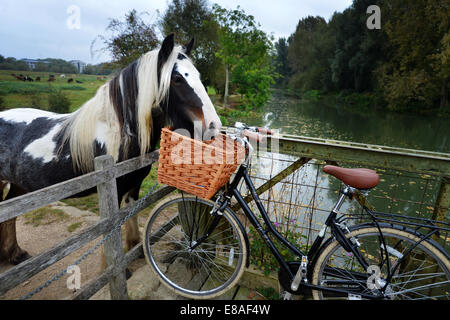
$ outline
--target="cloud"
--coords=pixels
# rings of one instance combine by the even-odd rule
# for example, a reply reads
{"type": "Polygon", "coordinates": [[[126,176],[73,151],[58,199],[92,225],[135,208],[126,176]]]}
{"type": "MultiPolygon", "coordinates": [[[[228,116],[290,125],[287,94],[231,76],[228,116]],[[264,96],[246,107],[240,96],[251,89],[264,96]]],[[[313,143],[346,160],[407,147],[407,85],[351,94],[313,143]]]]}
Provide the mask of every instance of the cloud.
{"type": "MultiPolygon", "coordinates": [[[[163,13],[169,0],[141,0],[113,1],[99,0],[95,1],[85,0],[42,0],[38,1],[26,0],[15,0],[0,4],[0,54],[19,58],[61,58],[66,60],[79,59],[89,63],[96,63],[110,59],[106,53],[92,57],[90,49],[91,43],[99,34],[104,34],[110,18],[123,18],[128,11],[135,9],[139,12],[147,11],[150,15],[143,18],[149,22],[155,22],[158,10],[163,13]],[[66,9],[72,5],[78,6],[80,10],[80,29],[69,29],[66,22],[70,15],[66,9]]],[[[329,19],[334,11],[342,11],[351,4],[351,0],[284,0],[276,1],[270,0],[248,1],[228,0],[217,0],[210,3],[215,2],[229,9],[233,9],[240,5],[246,13],[254,15],[256,20],[261,24],[264,31],[277,37],[287,37],[294,32],[299,19],[308,15],[319,15],[329,19]]]]}

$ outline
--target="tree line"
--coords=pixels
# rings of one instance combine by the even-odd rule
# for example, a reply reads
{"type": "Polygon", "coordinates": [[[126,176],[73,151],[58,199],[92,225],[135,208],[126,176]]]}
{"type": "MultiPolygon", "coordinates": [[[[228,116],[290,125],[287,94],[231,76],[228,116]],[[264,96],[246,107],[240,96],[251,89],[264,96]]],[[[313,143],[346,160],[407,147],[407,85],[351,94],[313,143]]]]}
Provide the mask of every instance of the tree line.
{"type": "Polygon", "coordinates": [[[174,32],[179,43],[186,43],[195,35],[196,44],[193,59],[202,76],[203,82],[223,95],[226,106],[228,95],[232,93],[241,95],[245,108],[254,109],[265,104],[269,98],[271,86],[287,88],[303,96],[311,92],[322,94],[357,97],[361,103],[367,106],[402,112],[450,114],[448,99],[449,85],[450,36],[448,23],[449,9],[448,0],[354,0],[351,6],[342,12],[335,12],[328,22],[323,17],[311,16],[300,19],[296,29],[288,39],[280,38],[275,42],[273,37],[263,32],[253,16],[244,12],[239,6],[233,10],[228,10],[216,4],[210,5],[207,0],[172,0],[165,11],[152,23],[145,22],[145,13],[139,13],[133,10],[126,14],[125,20],[112,19],[107,29],[111,35],[100,37],[104,45],[103,49],[111,53],[114,65],[124,67],[144,53],[159,46],[158,30],[165,36],[174,32]],[[381,27],[377,29],[369,28],[366,21],[371,17],[367,10],[372,5],[379,6],[381,15],[381,27]]]}
{"type": "Polygon", "coordinates": [[[324,93],[364,94],[367,99],[371,98],[383,107],[389,110],[418,113],[435,113],[450,114],[448,101],[450,68],[449,4],[447,0],[416,0],[412,1],[396,0],[354,0],[351,6],[342,12],[335,12],[328,23],[324,18],[309,16],[300,20],[294,33],[287,39],[281,38],[275,43],[276,55],[276,70],[281,76],[276,85],[303,93],[312,90],[319,90],[324,93]],[[375,3],[380,9],[381,29],[371,29],[367,28],[367,21],[371,16],[366,9],[375,3]]]}
{"type": "MultiPolygon", "coordinates": [[[[38,61],[33,69],[30,69],[28,65],[25,61],[17,59],[13,57],[5,57],[0,54],[0,70],[30,71],[41,72],[69,73],[78,73],[77,69],[74,65],[69,62],[62,59],[54,59],[50,58],[44,59],[36,59],[38,61]]],[[[99,75],[108,75],[113,71],[108,64],[101,63],[96,65],[89,64],[85,66],[82,73],[86,74],[99,75]]]]}
{"type": "MultiPolygon", "coordinates": [[[[178,43],[188,43],[194,36],[196,45],[192,58],[202,77],[204,84],[223,96],[225,107],[230,93],[241,96],[241,104],[246,110],[257,109],[269,100],[272,86],[288,89],[302,96],[310,94],[355,98],[360,104],[370,108],[380,108],[400,112],[449,114],[450,36],[448,21],[450,11],[448,0],[354,0],[351,6],[342,12],[335,12],[328,21],[319,16],[302,18],[289,38],[275,39],[261,30],[260,24],[240,7],[230,10],[204,0],[170,0],[165,12],[158,12],[157,18],[149,21],[147,12],[128,11],[123,18],[112,18],[104,34],[99,36],[92,42],[92,49],[101,41],[101,50],[110,53],[113,61],[95,66],[88,65],[83,72],[91,74],[108,74],[129,64],[145,53],[160,46],[160,39],[174,32],[178,43]],[[373,5],[380,7],[380,29],[368,28],[367,21],[371,16],[366,9],[373,5]]],[[[23,65],[21,61],[0,57],[0,68],[23,65]]],[[[50,64],[38,66],[56,72],[63,69],[49,69],[61,61],[56,59],[50,64]]]]}
{"type": "Polygon", "coordinates": [[[232,11],[215,4],[211,6],[207,0],[172,0],[165,11],[159,14],[157,21],[150,22],[146,21],[147,12],[138,13],[135,9],[128,12],[123,19],[117,18],[111,20],[107,28],[107,34],[101,35],[93,41],[93,47],[99,39],[103,46],[100,50],[109,52],[113,59],[110,65],[122,68],[138,58],[143,54],[159,46],[158,29],[164,37],[174,32],[177,43],[185,44],[195,37],[195,47],[192,58],[202,77],[202,82],[224,96],[224,103],[226,107],[228,94],[238,94],[242,98],[241,104],[247,109],[253,109],[258,108],[266,103],[270,96],[270,87],[274,82],[275,75],[272,62],[271,54],[273,47],[273,39],[261,30],[260,26],[252,15],[248,15],[239,6],[232,11]]]}

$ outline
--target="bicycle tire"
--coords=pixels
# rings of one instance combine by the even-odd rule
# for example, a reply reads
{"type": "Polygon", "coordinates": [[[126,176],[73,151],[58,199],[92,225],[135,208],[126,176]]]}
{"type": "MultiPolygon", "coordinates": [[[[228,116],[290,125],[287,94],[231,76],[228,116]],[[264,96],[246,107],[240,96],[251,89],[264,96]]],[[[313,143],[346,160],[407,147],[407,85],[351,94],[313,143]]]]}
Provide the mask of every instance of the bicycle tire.
{"type": "Polygon", "coordinates": [[[144,229],[143,247],[147,262],[155,274],[164,285],[176,294],[193,299],[209,299],[219,297],[235,286],[243,274],[246,264],[248,254],[244,229],[229,207],[225,209],[219,224],[215,230],[220,230],[220,232],[213,232],[206,242],[193,251],[189,253],[189,244],[201,237],[203,232],[194,232],[195,228],[199,229],[200,221],[211,223],[210,212],[214,206],[214,202],[198,198],[194,196],[181,194],[181,195],[172,196],[157,205],[150,214],[144,229]],[[171,228],[155,242],[156,238],[151,238],[161,227],[157,225],[165,219],[171,219],[169,224],[165,222],[164,227],[171,228]],[[197,211],[198,217],[186,212],[192,212],[197,211]],[[174,264],[179,268],[178,272],[174,272],[174,264]],[[204,206],[200,213],[197,205],[204,206]],[[172,233],[170,240],[168,233],[172,233]],[[165,261],[172,261],[169,265],[165,261]],[[187,240],[191,235],[193,239],[187,240]],[[222,274],[216,274],[218,270],[222,274]],[[186,208],[196,208],[190,210],[186,208]]]}
{"type": "MultiPolygon", "coordinates": [[[[374,288],[373,283],[369,289],[367,270],[362,270],[360,263],[351,266],[356,270],[343,270],[344,266],[349,262],[353,255],[348,253],[336,239],[332,238],[323,245],[313,267],[312,284],[324,286],[328,284],[336,288],[348,290],[348,295],[340,298],[353,298],[358,297],[358,293],[373,294],[374,298],[380,293],[380,288],[384,287],[383,279],[385,279],[387,272],[387,260],[389,260],[391,272],[395,268],[396,264],[407,250],[420,240],[420,234],[404,227],[390,224],[381,224],[381,230],[386,242],[386,249],[382,244],[378,229],[375,225],[354,226],[346,236],[348,238],[354,237],[361,244],[359,250],[366,260],[380,269],[378,287],[374,288]],[[370,244],[370,239],[378,239],[376,244],[370,244]],[[377,264],[374,253],[377,253],[377,257],[381,257],[377,264]],[[366,278],[356,279],[361,274],[365,274],[366,278]],[[382,257],[388,252],[389,259],[382,257]],[[341,288],[335,284],[343,283],[341,288]],[[330,260],[334,255],[336,260],[330,260]],[[354,284],[348,285],[352,280],[354,284]]],[[[434,240],[427,239],[417,245],[400,265],[385,291],[385,299],[449,299],[450,283],[450,262],[447,253],[434,240]],[[418,269],[414,269],[415,263],[421,263],[418,269]],[[435,295],[434,297],[425,295],[425,291],[435,295]],[[440,269],[440,273],[432,271],[440,269]],[[401,282],[403,276],[406,281],[401,282]]],[[[317,300],[333,299],[338,297],[320,290],[313,290],[313,298],[317,300]]]]}

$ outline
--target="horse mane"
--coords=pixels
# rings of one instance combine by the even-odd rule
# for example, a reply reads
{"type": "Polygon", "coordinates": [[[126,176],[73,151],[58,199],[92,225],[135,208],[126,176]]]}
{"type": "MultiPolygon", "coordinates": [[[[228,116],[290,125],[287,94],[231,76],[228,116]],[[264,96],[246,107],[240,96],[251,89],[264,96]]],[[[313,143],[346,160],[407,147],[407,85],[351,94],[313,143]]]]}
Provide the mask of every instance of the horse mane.
{"type": "Polygon", "coordinates": [[[94,152],[96,139],[102,146],[106,146],[106,153],[112,156],[116,163],[119,159],[119,152],[121,148],[125,158],[130,142],[133,137],[137,138],[141,156],[150,151],[151,145],[151,131],[153,126],[152,109],[157,108],[166,99],[170,87],[171,73],[178,56],[182,51],[182,46],[176,46],[172,51],[166,62],[158,69],[158,49],[148,52],[122,70],[113,78],[99,88],[95,95],[63,122],[63,129],[64,134],[60,150],[68,142],[74,168],[86,172],[92,171],[93,167],[94,152]]]}

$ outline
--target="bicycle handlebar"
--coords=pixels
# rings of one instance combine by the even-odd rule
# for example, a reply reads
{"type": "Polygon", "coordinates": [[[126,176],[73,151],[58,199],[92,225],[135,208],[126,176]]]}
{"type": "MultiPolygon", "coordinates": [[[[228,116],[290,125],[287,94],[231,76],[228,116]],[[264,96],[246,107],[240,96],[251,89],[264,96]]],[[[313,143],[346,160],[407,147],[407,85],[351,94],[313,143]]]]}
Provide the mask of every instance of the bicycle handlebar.
{"type": "Polygon", "coordinates": [[[246,129],[242,131],[243,136],[247,137],[250,141],[251,140],[259,142],[262,142],[264,140],[265,136],[262,135],[257,132],[253,132],[246,129]]]}
{"type": "Polygon", "coordinates": [[[273,131],[272,130],[268,128],[259,127],[255,130],[258,130],[256,131],[263,134],[272,135],[273,133],[273,131]]]}
{"type": "Polygon", "coordinates": [[[259,127],[252,127],[240,122],[236,122],[234,128],[240,131],[242,135],[242,136],[247,137],[250,142],[250,140],[260,142],[264,141],[265,137],[265,135],[271,135],[274,133],[271,129],[267,128],[259,127]]]}

